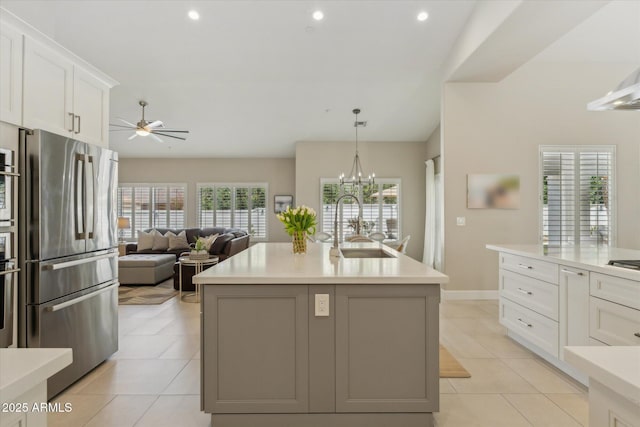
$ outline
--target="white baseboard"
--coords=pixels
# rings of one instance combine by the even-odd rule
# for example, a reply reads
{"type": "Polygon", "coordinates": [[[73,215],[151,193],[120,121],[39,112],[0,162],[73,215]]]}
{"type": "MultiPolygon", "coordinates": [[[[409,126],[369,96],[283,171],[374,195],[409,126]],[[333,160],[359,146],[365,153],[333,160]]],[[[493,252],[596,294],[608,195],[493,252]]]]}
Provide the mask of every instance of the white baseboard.
{"type": "Polygon", "coordinates": [[[498,300],[498,290],[441,290],[442,300],[498,300]]]}

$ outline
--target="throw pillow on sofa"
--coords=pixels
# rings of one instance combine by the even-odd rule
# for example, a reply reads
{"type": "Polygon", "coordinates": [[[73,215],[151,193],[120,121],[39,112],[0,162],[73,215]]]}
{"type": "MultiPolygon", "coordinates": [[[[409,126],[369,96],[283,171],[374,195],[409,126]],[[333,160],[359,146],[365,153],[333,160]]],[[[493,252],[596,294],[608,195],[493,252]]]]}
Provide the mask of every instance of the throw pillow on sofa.
{"type": "Polygon", "coordinates": [[[159,250],[166,251],[169,247],[169,237],[166,235],[162,235],[159,231],[155,230],[152,231],[155,232],[153,240],[153,245],[152,250],[159,250]]]}
{"type": "Polygon", "coordinates": [[[189,244],[187,240],[186,232],[184,230],[177,234],[177,235],[170,231],[165,234],[169,240],[168,250],[189,249],[189,244]]]}
{"type": "Polygon", "coordinates": [[[217,238],[218,238],[219,234],[216,233],[205,237],[203,238],[204,242],[205,249],[208,251],[209,251],[212,245],[217,238]]]}
{"type": "Polygon", "coordinates": [[[156,231],[152,229],[150,232],[138,231],[137,251],[139,251],[152,249],[154,244],[154,238],[156,231]]]}

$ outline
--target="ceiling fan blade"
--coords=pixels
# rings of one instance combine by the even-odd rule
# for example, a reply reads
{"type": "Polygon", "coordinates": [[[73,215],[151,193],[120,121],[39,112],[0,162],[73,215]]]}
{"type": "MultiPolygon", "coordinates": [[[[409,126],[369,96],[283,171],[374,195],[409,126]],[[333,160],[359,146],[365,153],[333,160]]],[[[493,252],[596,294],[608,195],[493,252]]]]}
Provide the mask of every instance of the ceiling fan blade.
{"type": "Polygon", "coordinates": [[[119,127],[129,129],[135,129],[138,127],[132,126],[127,126],[116,124],[110,123],[109,126],[119,127]]]}
{"type": "Polygon", "coordinates": [[[129,137],[128,140],[132,140],[138,136],[137,133],[135,133],[129,137]]]}
{"type": "Polygon", "coordinates": [[[157,142],[163,143],[166,141],[164,141],[160,138],[152,133],[151,133],[148,135],[157,142]]]}
{"type": "Polygon", "coordinates": [[[177,130],[161,128],[156,131],[166,132],[181,133],[189,133],[189,131],[187,130],[177,130]]]}
{"type": "Polygon", "coordinates": [[[138,126],[123,119],[118,117],[119,120],[128,125],[134,127],[132,128],[137,128],[138,126]]]}
{"type": "Polygon", "coordinates": [[[109,132],[112,132],[125,131],[129,132],[134,129],[130,128],[126,127],[127,128],[119,129],[110,129],[109,132]]]}
{"type": "Polygon", "coordinates": [[[148,124],[147,127],[152,128],[161,127],[163,126],[163,122],[159,120],[157,120],[148,124]]]}
{"type": "Polygon", "coordinates": [[[153,134],[158,135],[160,135],[168,137],[182,140],[186,140],[186,138],[170,135],[155,131],[153,134]]]}

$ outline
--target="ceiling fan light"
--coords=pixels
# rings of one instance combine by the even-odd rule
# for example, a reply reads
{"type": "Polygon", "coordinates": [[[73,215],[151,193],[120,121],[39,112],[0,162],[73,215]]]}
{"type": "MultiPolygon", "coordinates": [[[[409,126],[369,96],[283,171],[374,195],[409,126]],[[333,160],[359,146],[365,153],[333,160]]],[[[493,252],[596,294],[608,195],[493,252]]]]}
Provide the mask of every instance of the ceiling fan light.
{"type": "Polygon", "coordinates": [[[147,136],[151,133],[145,129],[139,128],[135,131],[137,135],[142,136],[147,136]]]}

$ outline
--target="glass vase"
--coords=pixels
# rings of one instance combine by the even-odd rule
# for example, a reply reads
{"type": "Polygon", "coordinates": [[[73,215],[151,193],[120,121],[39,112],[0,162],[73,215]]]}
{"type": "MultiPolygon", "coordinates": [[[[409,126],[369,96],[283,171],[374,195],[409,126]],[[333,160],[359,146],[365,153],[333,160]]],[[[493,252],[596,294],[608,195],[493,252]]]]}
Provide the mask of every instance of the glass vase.
{"type": "Polygon", "coordinates": [[[293,254],[305,254],[307,251],[307,239],[306,232],[298,231],[299,232],[294,232],[293,237],[293,254]]]}

